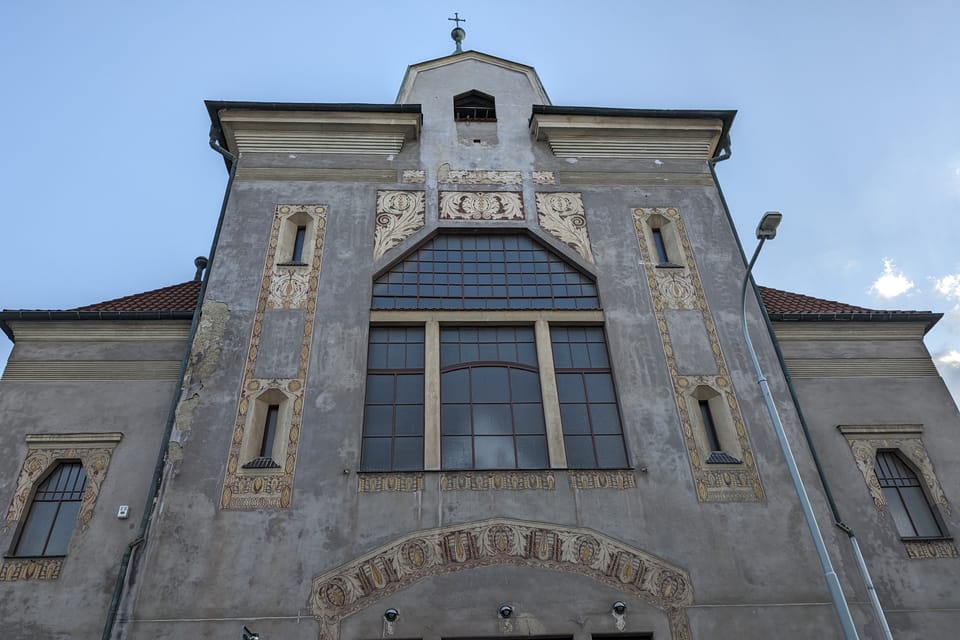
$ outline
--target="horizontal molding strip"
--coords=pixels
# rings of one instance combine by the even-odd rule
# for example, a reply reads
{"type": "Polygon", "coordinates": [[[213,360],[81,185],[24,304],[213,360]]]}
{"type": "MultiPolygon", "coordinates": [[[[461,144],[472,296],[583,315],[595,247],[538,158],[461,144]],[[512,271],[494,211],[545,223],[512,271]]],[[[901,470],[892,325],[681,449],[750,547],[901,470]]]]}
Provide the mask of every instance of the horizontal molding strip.
{"type": "Polygon", "coordinates": [[[349,154],[370,154],[387,155],[399,153],[403,145],[405,137],[402,133],[394,134],[370,134],[358,132],[336,133],[292,132],[236,132],[236,144],[241,152],[287,152],[349,154]]]}
{"type": "Polygon", "coordinates": [[[298,181],[321,182],[354,182],[377,183],[397,183],[397,171],[392,169],[335,169],[264,167],[240,167],[237,172],[236,178],[240,180],[257,181],[298,181]]]}
{"type": "Polygon", "coordinates": [[[116,321],[92,321],[48,322],[13,321],[9,323],[16,337],[18,342],[31,341],[102,342],[146,341],[158,342],[186,340],[189,334],[190,321],[116,321]]]}
{"type": "Polygon", "coordinates": [[[562,171],[557,173],[561,185],[608,185],[613,184],[636,185],[699,186],[713,186],[714,182],[710,174],[668,173],[621,172],[568,172],[562,171]]]}
{"type": "Polygon", "coordinates": [[[839,341],[907,340],[919,340],[923,337],[926,324],[922,322],[889,324],[883,325],[875,323],[810,323],[788,322],[773,322],[777,339],[783,341],[803,340],[818,341],[822,340],[839,341]]]}
{"type": "Polygon", "coordinates": [[[77,381],[100,380],[177,380],[181,361],[158,361],[9,361],[1,379],[5,381],[49,381],[56,380],[77,381]]]}
{"type": "Polygon", "coordinates": [[[786,358],[786,364],[790,375],[795,378],[846,377],[936,377],[938,373],[931,358],[887,358],[865,359],[848,358],[830,359],[796,359],[786,358]]]}
{"type": "Polygon", "coordinates": [[[405,324],[434,320],[443,323],[457,323],[461,324],[478,323],[497,323],[502,325],[519,324],[531,324],[541,319],[551,322],[592,323],[602,323],[604,319],[603,311],[599,310],[507,310],[467,311],[445,310],[376,310],[371,312],[370,322],[388,324],[394,323],[405,324]]]}
{"type": "Polygon", "coordinates": [[[555,157],[595,157],[618,158],[708,158],[712,145],[708,142],[666,142],[658,143],[650,141],[636,140],[617,141],[609,140],[582,140],[573,139],[567,140],[550,137],[549,142],[555,157]]]}

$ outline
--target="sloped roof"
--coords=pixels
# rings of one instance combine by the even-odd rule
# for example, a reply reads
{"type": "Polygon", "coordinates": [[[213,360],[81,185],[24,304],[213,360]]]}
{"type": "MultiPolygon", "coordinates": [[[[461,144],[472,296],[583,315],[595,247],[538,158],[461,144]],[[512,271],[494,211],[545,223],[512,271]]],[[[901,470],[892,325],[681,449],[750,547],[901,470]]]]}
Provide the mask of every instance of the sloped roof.
{"type": "Polygon", "coordinates": [[[768,287],[759,286],[762,300],[769,314],[781,313],[870,313],[876,311],[867,308],[785,291],[768,287]]]}
{"type": "Polygon", "coordinates": [[[141,293],[126,296],[102,302],[71,309],[71,311],[111,311],[126,312],[147,311],[154,312],[177,311],[191,311],[195,309],[201,283],[200,279],[186,282],[141,293]]]}

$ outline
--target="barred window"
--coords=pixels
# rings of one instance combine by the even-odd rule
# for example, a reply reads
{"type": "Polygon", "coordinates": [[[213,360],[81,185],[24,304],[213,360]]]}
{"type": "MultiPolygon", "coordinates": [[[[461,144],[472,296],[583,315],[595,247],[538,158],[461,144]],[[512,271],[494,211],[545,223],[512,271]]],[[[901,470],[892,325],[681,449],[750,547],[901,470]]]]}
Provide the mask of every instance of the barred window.
{"type": "Polygon", "coordinates": [[[879,451],[876,458],[875,472],[890,512],[900,535],[905,538],[944,537],[944,532],[937,515],[931,507],[921,484],[916,474],[895,451],[879,451]]]}
{"type": "Polygon", "coordinates": [[[14,556],[64,556],[74,529],[86,485],[86,477],[82,464],[78,461],[61,462],[45,480],[39,485],[35,493],[14,551],[14,556]]]}

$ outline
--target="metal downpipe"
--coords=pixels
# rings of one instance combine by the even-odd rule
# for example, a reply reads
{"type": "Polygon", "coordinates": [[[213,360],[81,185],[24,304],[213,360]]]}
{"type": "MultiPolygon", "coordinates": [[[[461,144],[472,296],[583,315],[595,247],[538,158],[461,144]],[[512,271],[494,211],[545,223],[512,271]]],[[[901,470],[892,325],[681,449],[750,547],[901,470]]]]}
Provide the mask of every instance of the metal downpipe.
{"type": "Polygon", "coordinates": [[[217,143],[218,132],[212,124],[209,135],[209,145],[230,163],[230,171],[215,232],[209,253],[207,266],[202,280],[185,347],[179,370],[178,381],[174,389],[156,462],[151,480],[140,526],[137,536],[128,546],[122,557],[102,635],[100,640],[110,640],[115,625],[117,614],[124,592],[125,581],[135,549],[147,542],[148,532],[163,479],[167,451],[175,422],[176,412],[181,396],[193,342],[198,328],[206,289],[214,261],[216,249],[223,224],[230,193],[237,169],[237,158],[217,143]]]}

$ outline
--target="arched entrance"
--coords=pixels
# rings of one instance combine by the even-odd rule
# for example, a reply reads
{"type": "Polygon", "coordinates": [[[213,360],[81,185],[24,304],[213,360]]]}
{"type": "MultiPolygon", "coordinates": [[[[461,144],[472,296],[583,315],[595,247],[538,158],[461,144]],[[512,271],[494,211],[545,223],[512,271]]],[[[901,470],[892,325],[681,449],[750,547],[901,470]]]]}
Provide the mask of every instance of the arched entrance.
{"type": "Polygon", "coordinates": [[[341,620],[384,598],[431,576],[498,565],[514,565],[581,574],[633,596],[668,614],[672,640],[690,640],[686,609],[693,601],[692,585],[686,571],[650,554],[595,531],[552,524],[497,518],[419,531],[398,539],[313,579],[310,602],[312,612],[321,624],[320,640],[339,640],[341,620]]]}

